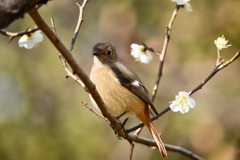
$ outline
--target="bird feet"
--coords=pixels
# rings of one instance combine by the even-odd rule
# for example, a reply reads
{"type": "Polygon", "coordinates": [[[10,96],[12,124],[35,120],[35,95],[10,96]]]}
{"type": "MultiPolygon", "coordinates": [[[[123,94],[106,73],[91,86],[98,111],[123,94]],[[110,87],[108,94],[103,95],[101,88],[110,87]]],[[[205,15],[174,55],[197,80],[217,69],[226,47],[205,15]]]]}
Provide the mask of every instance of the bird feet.
{"type": "MultiPolygon", "coordinates": [[[[124,127],[124,126],[126,123],[128,119],[128,118],[125,119],[123,123],[120,121],[118,117],[116,117],[118,121],[121,126],[122,127],[118,129],[114,128],[112,124],[108,125],[114,130],[116,137],[120,140],[122,140],[121,136],[119,136],[118,132],[119,130],[123,130],[125,132],[126,136],[128,136],[128,132],[127,131],[124,127]]],[[[126,138],[127,140],[127,137],[126,138]]]]}

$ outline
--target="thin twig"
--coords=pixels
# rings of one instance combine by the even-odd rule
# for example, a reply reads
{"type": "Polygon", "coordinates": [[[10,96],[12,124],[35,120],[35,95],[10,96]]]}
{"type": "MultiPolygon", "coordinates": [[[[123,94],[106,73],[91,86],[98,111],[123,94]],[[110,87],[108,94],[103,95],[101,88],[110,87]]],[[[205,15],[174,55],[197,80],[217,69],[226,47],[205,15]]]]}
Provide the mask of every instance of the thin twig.
{"type": "MultiPolygon", "coordinates": [[[[70,51],[72,51],[77,37],[82,23],[83,21],[83,17],[84,9],[88,0],[84,0],[83,4],[81,5],[80,6],[77,2],[76,4],[79,8],[79,16],[77,25],[72,38],[69,48],[70,51]]],[[[83,82],[68,69],[67,63],[63,56],[59,53],[59,57],[61,60],[64,67],[64,69],[67,73],[67,77],[71,77],[74,80],[84,88],[85,86],[83,82]]]]}
{"type": "Polygon", "coordinates": [[[188,150],[181,146],[177,146],[169,144],[165,144],[167,143],[164,144],[167,150],[180,153],[183,155],[184,155],[192,159],[197,160],[204,160],[203,158],[196,154],[191,151],[188,150]]]}
{"type": "Polygon", "coordinates": [[[88,102],[83,101],[82,102],[86,108],[87,108],[93,113],[99,117],[103,119],[107,122],[110,123],[110,121],[106,118],[100,114],[96,112],[90,107],[89,106],[87,103],[88,102]]]}
{"type": "MultiPolygon", "coordinates": [[[[104,116],[105,117],[109,120],[114,128],[121,128],[121,125],[117,119],[109,113],[106,109],[107,108],[101,98],[99,94],[95,88],[94,85],[86,74],[78,64],[72,56],[70,51],[64,46],[60,40],[53,32],[50,28],[41,17],[35,8],[29,12],[29,13],[32,18],[38,26],[45,34],[66,60],[71,67],[86,86],[96,102],[104,116]]],[[[123,130],[118,130],[118,135],[119,135],[124,138],[127,138],[128,140],[143,144],[150,146],[156,146],[155,140],[151,140],[144,138],[139,137],[135,135],[130,134],[127,136],[123,130]]],[[[177,148],[175,145],[175,147],[169,146],[166,145],[166,148],[170,150],[176,151],[180,153],[184,153],[184,155],[186,155],[192,158],[197,157],[196,155],[191,152],[185,152],[189,150],[183,150],[182,147],[177,148]]],[[[231,63],[236,59],[239,57],[239,52],[229,61],[218,67],[220,69],[224,68],[231,63]]],[[[163,114],[169,110],[169,106],[162,111],[158,114],[163,114]]],[[[206,84],[205,82],[202,86],[206,84]]]]}
{"type": "MultiPolygon", "coordinates": [[[[202,88],[216,73],[226,67],[237,59],[240,55],[240,49],[230,60],[219,66],[216,67],[218,68],[214,68],[210,74],[196,87],[189,92],[189,95],[195,94],[194,93],[202,88]]],[[[170,107],[169,106],[167,107],[158,113],[158,116],[154,116],[150,119],[153,121],[157,119],[164,114],[170,110],[170,107]]],[[[139,124],[131,128],[127,129],[128,133],[129,133],[136,130],[137,129],[145,125],[142,123],[139,124]]]]}
{"type": "Polygon", "coordinates": [[[64,69],[67,73],[66,78],[70,77],[71,78],[79,84],[84,88],[85,86],[85,84],[76,76],[68,69],[66,61],[62,55],[60,54],[59,53],[59,57],[62,62],[62,63],[64,67],[63,66],[64,69]]]}
{"type": "Polygon", "coordinates": [[[170,38],[170,35],[172,28],[173,23],[176,17],[179,10],[180,6],[176,5],[176,7],[169,22],[169,24],[166,28],[165,37],[163,47],[160,55],[159,56],[159,66],[158,73],[156,79],[155,84],[152,91],[151,100],[153,102],[157,93],[157,92],[159,85],[162,75],[164,62],[165,61],[166,53],[170,38]]]}
{"type": "Polygon", "coordinates": [[[138,136],[141,132],[143,128],[143,127],[139,128],[133,133],[138,136]]]}
{"type": "MultiPolygon", "coordinates": [[[[67,73],[66,78],[70,77],[71,78],[79,84],[84,88],[85,86],[83,82],[68,69],[67,63],[63,56],[62,57],[61,53],[59,53],[59,57],[62,62],[63,67],[64,69],[67,73]]],[[[78,34],[76,34],[74,32],[74,35],[71,42],[70,46],[70,50],[74,49],[73,48],[73,46],[78,34]],[[74,42],[73,40],[74,38],[74,42]]],[[[56,29],[54,21],[54,19],[51,15],[51,21],[53,32],[57,35],[56,29]]],[[[79,21],[75,30],[75,32],[76,32],[79,33],[78,32],[80,28],[79,21]]],[[[80,12],[83,12],[83,8],[85,7],[86,1],[84,1],[82,6],[80,10],[80,12]]],[[[82,22],[83,18],[82,17],[83,13],[79,14],[80,17],[79,20],[81,19],[82,22]]],[[[77,3],[77,4],[79,7],[81,6],[77,3]]]]}
{"type": "Polygon", "coordinates": [[[57,33],[54,20],[53,16],[51,16],[51,22],[53,31],[55,34],[56,36],[57,34],[57,33]]]}
{"type": "MultiPolygon", "coordinates": [[[[153,116],[151,119],[151,121],[153,121],[157,119],[158,119],[158,117],[164,114],[170,110],[170,107],[169,106],[167,107],[158,113],[158,116],[153,116]]],[[[126,129],[128,133],[129,133],[138,129],[139,128],[144,126],[144,125],[141,121],[141,123],[135,126],[128,129],[126,129]]]]}
{"type": "Polygon", "coordinates": [[[132,160],[133,153],[134,147],[134,143],[130,140],[128,140],[128,141],[130,145],[130,151],[129,158],[127,159],[132,160]]]}
{"type": "Polygon", "coordinates": [[[26,30],[18,32],[9,32],[2,29],[0,29],[0,33],[6,36],[10,37],[8,42],[11,42],[12,39],[16,37],[21,36],[25,34],[29,34],[34,32],[38,30],[39,30],[37,26],[34,27],[30,29],[28,27],[26,30]]]}
{"type": "Polygon", "coordinates": [[[220,62],[216,62],[216,66],[215,67],[207,78],[201,82],[198,86],[189,92],[189,95],[191,95],[202,88],[216,73],[226,67],[237,59],[240,55],[240,49],[230,60],[222,64],[223,63],[217,64],[220,62]]]}
{"type": "MultiPolygon", "coordinates": [[[[130,151],[129,160],[133,159],[132,158],[133,153],[134,149],[134,145],[133,141],[132,141],[128,139],[128,141],[130,144],[130,151]]],[[[137,136],[140,134],[143,128],[143,127],[139,128],[133,133],[133,134],[137,136]]],[[[128,135],[129,135],[129,134],[128,133],[128,135]]]]}
{"type": "Polygon", "coordinates": [[[89,0],[83,0],[85,1],[81,4],[83,5],[78,5],[80,4],[76,3],[79,8],[80,12],[79,10],[79,17],[77,25],[75,30],[74,33],[71,43],[69,48],[71,52],[73,49],[73,47],[75,43],[77,37],[82,23],[83,21],[83,15],[85,6],[88,1],[89,0]]]}
{"type": "MultiPolygon", "coordinates": [[[[172,16],[169,22],[169,25],[166,27],[165,36],[163,47],[161,53],[161,54],[157,52],[151,48],[149,48],[144,42],[143,44],[147,50],[148,50],[158,55],[159,55],[159,66],[158,73],[156,79],[155,84],[152,91],[151,101],[153,102],[157,93],[157,92],[159,85],[162,74],[163,68],[164,63],[167,49],[170,38],[171,28],[172,30],[172,25],[177,15],[178,11],[180,7],[181,6],[176,5],[176,7],[173,12],[172,16]]],[[[144,125],[142,122],[141,127],[136,133],[139,134],[142,130],[142,128],[144,125]]],[[[154,117],[157,119],[160,115],[158,113],[158,115],[154,117]]],[[[130,130],[127,131],[130,132],[130,130]]]]}
{"type": "Polygon", "coordinates": [[[160,56],[160,53],[156,51],[152,48],[147,46],[146,44],[142,42],[142,44],[146,50],[148,50],[159,56],[160,56]]]}

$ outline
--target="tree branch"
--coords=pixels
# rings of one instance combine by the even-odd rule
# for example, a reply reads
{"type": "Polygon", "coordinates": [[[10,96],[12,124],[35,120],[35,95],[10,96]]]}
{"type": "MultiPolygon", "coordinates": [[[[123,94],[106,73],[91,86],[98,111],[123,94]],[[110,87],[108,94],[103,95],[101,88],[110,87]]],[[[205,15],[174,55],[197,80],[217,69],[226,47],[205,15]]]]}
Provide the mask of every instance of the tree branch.
{"type": "Polygon", "coordinates": [[[103,119],[107,122],[110,123],[110,121],[106,118],[104,117],[100,114],[96,112],[90,107],[89,106],[85,101],[82,101],[82,102],[86,108],[87,108],[93,113],[97,116],[103,119]]]}
{"type": "Polygon", "coordinates": [[[37,26],[34,26],[36,27],[29,29],[28,27],[25,31],[15,32],[9,32],[2,29],[0,29],[0,33],[6,36],[10,37],[9,40],[10,43],[12,39],[16,37],[21,36],[25,34],[29,34],[34,32],[38,30],[39,30],[37,26]]]}
{"type": "Polygon", "coordinates": [[[165,37],[163,47],[160,55],[159,56],[159,62],[160,60],[158,72],[156,79],[155,84],[152,91],[151,101],[153,102],[157,93],[157,92],[159,85],[162,75],[164,62],[165,61],[166,53],[170,38],[171,31],[173,23],[176,17],[179,10],[180,6],[176,5],[176,7],[169,22],[169,24],[166,28],[165,37]]]}
{"type": "Polygon", "coordinates": [[[230,60],[224,63],[217,64],[219,63],[217,62],[215,67],[207,78],[201,82],[198,86],[189,92],[189,95],[195,94],[194,93],[202,88],[215,74],[219,71],[226,67],[237,59],[240,55],[240,49],[230,60]]]}
{"type": "Polygon", "coordinates": [[[83,4],[81,5],[80,5],[77,3],[76,3],[79,8],[79,17],[77,25],[75,30],[74,33],[71,43],[69,49],[70,47],[70,51],[74,50],[73,49],[73,47],[75,43],[77,37],[82,23],[83,21],[83,15],[86,4],[88,1],[89,0],[84,0],[83,4]]]}
{"type": "Polygon", "coordinates": [[[0,29],[7,27],[10,23],[19,18],[22,18],[26,12],[27,12],[31,9],[33,9],[36,5],[40,5],[44,4],[48,2],[48,0],[1,0],[0,3],[0,16],[1,14],[0,23],[0,29]]]}
{"type": "MultiPolygon", "coordinates": [[[[181,154],[186,156],[192,159],[199,160],[204,160],[204,159],[196,154],[195,154],[191,151],[188,150],[181,146],[177,146],[164,143],[165,146],[167,150],[176,152],[181,153],[181,154]]],[[[134,141],[134,142],[142,144],[148,146],[153,147],[157,147],[156,143],[153,139],[149,139],[137,136],[137,135],[132,134],[128,134],[128,140],[130,141],[134,141]]]]}
{"type": "MultiPolygon", "coordinates": [[[[33,9],[29,11],[29,13],[32,18],[37,25],[48,38],[57,49],[62,55],[66,60],[72,69],[78,76],[88,89],[94,100],[95,100],[99,107],[104,117],[106,117],[111,123],[114,128],[122,128],[120,122],[113,116],[108,112],[104,103],[102,99],[99,94],[94,85],[91,81],[87,75],[78,64],[73,57],[71,53],[63,44],[60,39],[56,36],[52,30],[46,23],[39,14],[37,10],[38,9],[33,9]]],[[[123,130],[123,129],[119,130],[118,131],[118,135],[124,138],[128,137],[127,136],[123,130]]]]}
{"type": "MultiPolygon", "coordinates": [[[[236,60],[240,55],[240,49],[230,60],[226,62],[215,67],[209,75],[195,88],[190,91],[189,94],[190,95],[194,94],[194,93],[202,88],[215,74],[219,71],[223,69],[236,60]]],[[[154,116],[150,119],[153,121],[157,119],[164,114],[170,110],[170,107],[169,106],[167,107],[158,113],[158,116],[154,116]]],[[[128,133],[129,133],[145,125],[142,123],[139,124],[129,129],[127,129],[128,133]]]]}

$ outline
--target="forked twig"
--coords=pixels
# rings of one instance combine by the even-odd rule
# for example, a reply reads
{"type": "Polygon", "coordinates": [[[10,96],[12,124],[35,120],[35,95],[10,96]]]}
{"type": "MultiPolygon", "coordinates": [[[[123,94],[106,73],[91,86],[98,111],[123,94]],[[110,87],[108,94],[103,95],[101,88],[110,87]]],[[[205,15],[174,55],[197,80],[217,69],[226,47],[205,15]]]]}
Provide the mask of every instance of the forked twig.
{"type": "Polygon", "coordinates": [[[76,3],[79,8],[79,17],[77,25],[75,30],[74,33],[73,37],[71,41],[70,47],[69,48],[71,52],[73,49],[73,47],[75,43],[77,37],[82,23],[83,21],[83,15],[85,7],[88,1],[89,0],[83,0],[85,1],[81,4],[83,5],[78,5],[80,4],[76,3]]]}
{"type": "Polygon", "coordinates": [[[224,63],[224,62],[219,64],[218,61],[215,66],[215,67],[206,79],[201,82],[198,86],[189,92],[189,95],[195,94],[194,93],[202,88],[215,74],[219,71],[223,69],[233,62],[234,61],[240,56],[240,49],[230,60],[224,63]]]}
{"type": "Polygon", "coordinates": [[[8,42],[12,42],[10,41],[14,39],[13,38],[24,35],[25,34],[29,34],[34,32],[38,30],[39,30],[37,26],[34,27],[30,29],[28,27],[26,30],[18,32],[9,32],[2,29],[0,29],[0,33],[6,36],[10,37],[8,42]]]}

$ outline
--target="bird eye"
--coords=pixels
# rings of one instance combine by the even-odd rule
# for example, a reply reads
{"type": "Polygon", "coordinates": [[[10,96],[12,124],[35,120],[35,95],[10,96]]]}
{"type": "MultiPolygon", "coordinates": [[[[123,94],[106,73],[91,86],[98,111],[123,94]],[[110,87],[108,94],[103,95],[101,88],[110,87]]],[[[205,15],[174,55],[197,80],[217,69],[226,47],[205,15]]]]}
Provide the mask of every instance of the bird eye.
{"type": "Polygon", "coordinates": [[[107,51],[107,55],[111,56],[112,55],[112,51],[108,50],[110,51],[107,51]]]}

